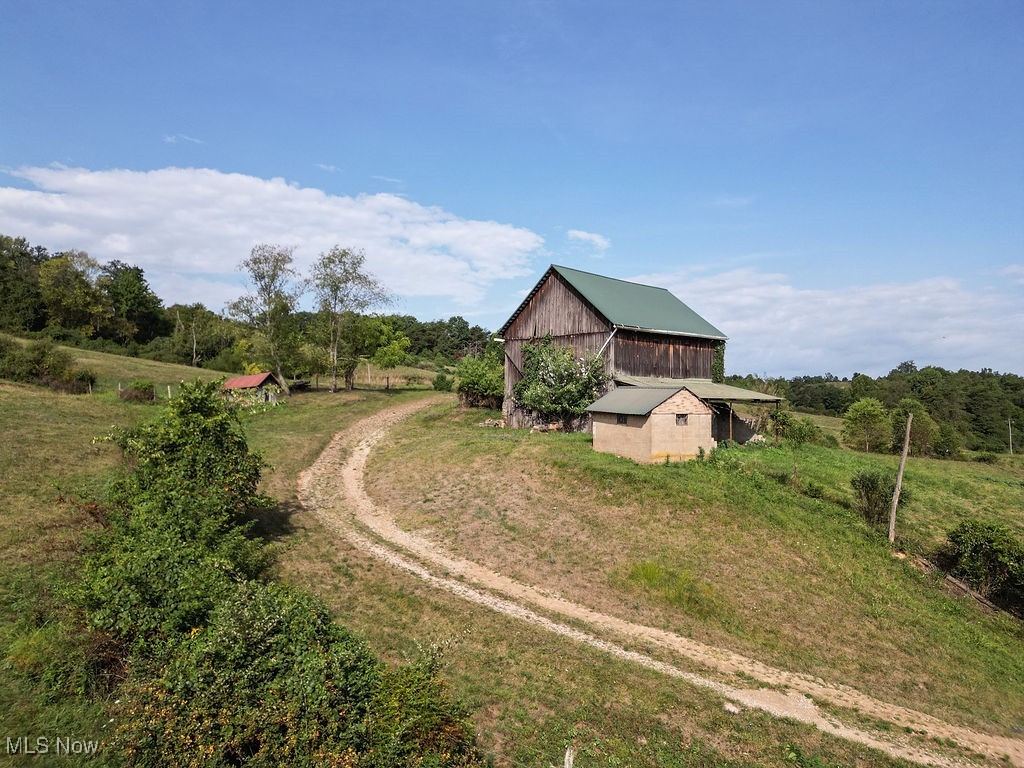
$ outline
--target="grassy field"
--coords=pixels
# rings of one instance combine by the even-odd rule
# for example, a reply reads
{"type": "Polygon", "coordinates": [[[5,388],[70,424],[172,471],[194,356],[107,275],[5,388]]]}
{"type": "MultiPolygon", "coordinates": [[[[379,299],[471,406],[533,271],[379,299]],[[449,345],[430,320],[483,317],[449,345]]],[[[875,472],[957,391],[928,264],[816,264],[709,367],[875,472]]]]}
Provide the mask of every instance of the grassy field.
{"type": "MultiPolygon", "coordinates": [[[[398,506],[409,527],[430,527],[445,544],[591,604],[824,676],[951,718],[1011,730],[1023,709],[1020,625],[944,596],[932,581],[889,559],[884,548],[839,505],[809,499],[765,474],[775,468],[713,471],[688,479],[690,467],[641,467],[592,453],[584,436],[542,435],[475,427],[486,414],[441,407],[403,427],[374,461],[371,491],[398,506]],[[759,547],[782,559],[779,564],[758,553],[759,547]],[[698,534],[714,528],[712,542],[698,534]]],[[[364,636],[385,659],[402,660],[433,644],[448,645],[446,677],[476,715],[481,744],[499,766],[559,766],[568,743],[578,747],[577,766],[887,766],[899,764],[870,750],[833,739],[804,726],[753,712],[727,713],[721,699],[436,592],[335,540],[295,500],[295,480],[335,432],[382,407],[420,394],[362,390],[351,393],[314,392],[291,397],[283,407],[245,417],[250,441],[270,462],[264,486],[280,503],[264,531],[278,543],[280,576],[323,596],[342,622],[364,636]]],[[[120,458],[110,445],[92,441],[115,425],[130,425],[157,412],[153,406],[125,404],[110,396],[119,380],[149,379],[161,386],[195,376],[196,370],[75,350],[75,357],[99,372],[107,395],[69,396],[0,383],[0,482],[7,505],[0,527],[0,641],[6,673],[0,683],[1,734],[102,738],[107,721],[102,703],[64,696],[44,674],[48,656],[63,647],[46,633],[52,594],[94,522],[87,511],[57,499],[98,497],[120,458]]],[[[118,765],[117,755],[101,752],[94,765],[118,765]]],[[[27,765],[63,764],[42,756],[22,760],[27,765]]]]}
{"type": "MultiPolygon", "coordinates": [[[[730,451],[721,462],[647,466],[592,452],[587,435],[539,435],[473,426],[482,417],[450,410],[425,415],[395,435],[373,461],[370,491],[393,507],[406,528],[425,531],[455,553],[606,612],[727,647],[775,665],[851,685],[880,698],[1009,735],[1024,726],[1024,632],[1019,621],[945,594],[937,580],[892,557],[883,539],[840,502],[850,497],[849,478],[859,465],[891,462],[890,458],[815,448],[730,451]],[[825,498],[811,498],[791,481],[795,464],[797,476],[821,484],[825,498]]],[[[907,476],[917,498],[901,518],[901,526],[922,540],[953,525],[957,514],[977,513],[1019,526],[1024,470],[1019,464],[1000,466],[912,461],[907,476]]]]}

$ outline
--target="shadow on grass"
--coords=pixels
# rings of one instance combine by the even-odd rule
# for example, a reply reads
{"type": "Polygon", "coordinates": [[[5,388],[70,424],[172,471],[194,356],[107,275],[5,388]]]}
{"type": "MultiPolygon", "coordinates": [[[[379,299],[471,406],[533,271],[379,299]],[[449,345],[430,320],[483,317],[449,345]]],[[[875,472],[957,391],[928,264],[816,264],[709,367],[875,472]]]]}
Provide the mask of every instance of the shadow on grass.
{"type": "Polygon", "coordinates": [[[292,521],[293,516],[303,508],[296,500],[286,500],[267,505],[255,519],[252,534],[269,542],[278,542],[295,531],[292,521]]]}

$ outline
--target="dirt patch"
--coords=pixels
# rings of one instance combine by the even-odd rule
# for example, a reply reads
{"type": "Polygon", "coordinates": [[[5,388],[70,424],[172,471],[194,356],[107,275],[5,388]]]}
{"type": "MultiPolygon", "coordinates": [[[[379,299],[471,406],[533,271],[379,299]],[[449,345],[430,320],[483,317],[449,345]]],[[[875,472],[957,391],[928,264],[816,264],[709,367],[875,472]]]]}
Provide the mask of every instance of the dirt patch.
{"type": "Polygon", "coordinates": [[[393,424],[432,403],[423,401],[393,408],[366,419],[336,437],[299,480],[299,498],[331,530],[357,548],[422,579],[426,583],[480,605],[716,693],[735,704],[806,723],[832,735],[876,748],[890,755],[927,765],[956,767],[970,763],[925,748],[911,736],[856,727],[822,711],[814,702],[826,703],[934,739],[948,741],[997,761],[1007,756],[1012,764],[1024,767],[1024,742],[952,725],[929,715],[875,699],[847,686],[831,684],[814,677],[774,668],[725,649],[712,647],[666,631],[627,621],[510,577],[485,566],[446,553],[436,543],[401,529],[386,508],[376,505],[365,492],[363,474],[369,454],[393,424]],[[638,642],[667,650],[714,673],[750,677],[771,688],[745,689],[687,671],[626,647],[638,642]],[[552,614],[571,621],[572,625],[551,619],[552,614]]]}

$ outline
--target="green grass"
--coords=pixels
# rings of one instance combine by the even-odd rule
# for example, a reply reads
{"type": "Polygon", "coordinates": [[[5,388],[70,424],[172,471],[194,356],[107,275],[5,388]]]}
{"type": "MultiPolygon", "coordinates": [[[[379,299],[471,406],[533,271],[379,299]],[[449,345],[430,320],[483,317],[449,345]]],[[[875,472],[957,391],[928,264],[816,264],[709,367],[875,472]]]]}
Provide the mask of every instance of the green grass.
{"type": "MultiPolygon", "coordinates": [[[[1005,614],[987,614],[971,601],[947,596],[937,580],[892,557],[883,536],[869,528],[845,503],[853,496],[848,481],[857,468],[896,459],[821,448],[732,450],[713,462],[647,466],[592,451],[588,436],[480,429],[472,425],[482,417],[438,410],[403,429],[373,458],[371,490],[393,505],[403,526],[426,529],[456,553],[549,586],[575,601],[735,650],[772,664],[851,685],[878,697],[958,721],[1012,733],[1024,711],[1024,625],[1005,614]],[[809,480],[821,485],[824,498],[810,498],[799,485],[809,480]]],[[[906,476],[917,497],[901,517],[901,529],[921,536],[954,518],[931,507],[941,492],[946,509],[983,510],[989,518],[1020,525],[1019,466],[912,461],[906,476]]]]}
{"type": "MultiPolygon", "coordinates": [[[[375,490],[391,477],[422,503],[416,512],[445,524],[441,506],[462,499],[468,508],[450,510],[456,523],[465,517],[516,552],[533,552],[523,567],[557,575],[559,569],[600,579],[581,586],[590,596],[620,599],[691,633],[734,640],[738,648],[768,649],[767,658],[789,659],[801,668],[823,664],[813,648],[793,647],[784,628],[786,594],[754,622],[741,595],[751,584],[774,579],[771,569],[755,569],[737,585],[723,581],[723,564],[780,531],[810,547],[834,536],[822,559],[824,579],[845,580],[855,591],[854,614],[864,621],[872,604],[881,624],[903,622],[921,607],[920,592],[935,593],[934,585],[890,561],[868,532],[851,523],[847,512],[801,496],[771,478],[757,480],[702,468],[700,477],[683,483],[686,468],[645,468],[592,453],[584,437],[476,428],[486,414],[441,407],[404,426],[374,460],[375,490]],[[580,516],[593,536],[621,535],[622,561],[588,566],[591,554],[567,539],[575,530],[553,531],[548,527],[580,516]],[[508,500],[506,487],[483,482],[500,475],[525,486],[532,477],[540,487],[508,500]],[[701,526],[723,526],[709,542],[683,534],[706,514],[701,526]],[[535,519],[521,515],[522,500],[545,510],[535,519]],[[803,530],[821,519],[828,521],[823,535],[803,530]],[[851,550],[867,559],[863,567],[850,568],[851,550]],[[887,604],[902,606],[900,614],[888,619],[887,604]],[[601,504],[579,502],[599,494],[601,504]]],[[[452,688],[474,710],[482,744],[499,766],[560,765],[568,743],[578,748],[576,766],[777,766],[797,763],[791,753],[837,765],[902,765],[869,750],[841,742],[800,725],[753,712],[729,715],[716,697],[440,593],[344,545],[295,504],[295,480],[336,431],[390,403],[422,394],[361,391],[296,395],[279,408],[246,417],[247,434],[271,465],[264,486],[281,504],[267,530],[279,541],[281,576],[324,597],[340,618],[392,661],[412,657],[423,644],[454,642],[445,669],[452,688]]],[[[82,507],[57,503],[58,497],[97,497],[120,461],[115,449],[92,438],[155,414],[154,406],[125,404],[109,396],[119,380],[149,379],[160,385],[212,373],[72,349],[78,360],[100,372],[104,395],[66,397],[35,388],[0,384],[0,484],[7,507],[0,521],[0,645],[5,669],[0,686],[0,724],[4,733],[104,738],[106,718],[103,702],[58,695],[43,673],[47,657],[69,652],[68,641],[51,630],[60,602],[51,598],[94,522],[82,507]]],[[[927,620],[961,639],[921,634],[921,644],[977,645],[968,656],[944,655],[958,675],[951,698],[975,684],[980,692],[978,722],[989,720],[995,678],[1004,675],[1007,712],[1018,711],[1020,674],[998,644],[1021,639],[966,605],[935,595],[945,617],[928,608],[927,620]],[[981,674],[972,667],[988,660],[995,666],[981,674]]],[[[780,573],[789,582],[809,578],[807,571],[786,566],[780,573]]],[[[95,765],[118,765],[118,756],[101,751],[95,765]]],[[[949,684],[952,673],[926,681],[934,690],[949,684]]],[[[31,765],[64,764],[42,756],[22,761],[31,765]]],[[[932,708],[961,712],[938,695],[932,708]]],[[[814,588],[798,584],[797,594],[814,594],[814,588]]],[[[842,676],[858,680],[855,667],[842,676]]]]}

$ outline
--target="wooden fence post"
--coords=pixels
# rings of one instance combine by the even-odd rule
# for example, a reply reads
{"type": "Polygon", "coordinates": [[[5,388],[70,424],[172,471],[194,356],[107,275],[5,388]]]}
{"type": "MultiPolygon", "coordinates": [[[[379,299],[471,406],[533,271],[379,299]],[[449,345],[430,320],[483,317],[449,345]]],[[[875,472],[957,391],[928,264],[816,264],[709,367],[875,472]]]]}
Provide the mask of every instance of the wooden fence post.
{"type": "Polygon", "coordinates": [[[913,413],[908,413],[902,454],[899,466],[897,478],[893,496],[889,519],[888,540],[890,543],[894,543],[896,513],[903,477],[905,465],[908,453],[913,413]]]}

